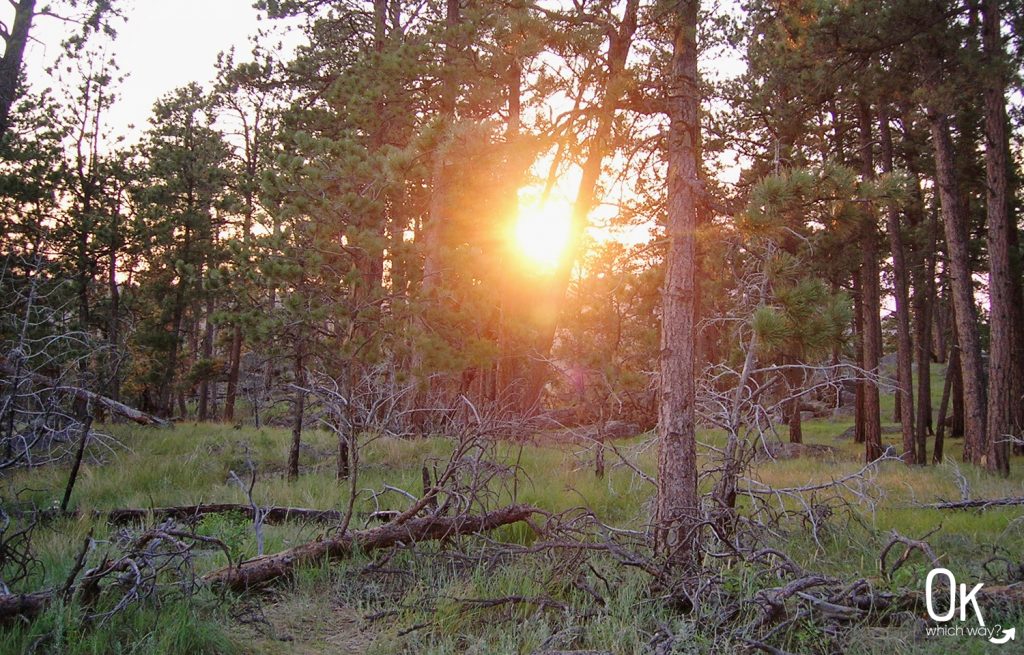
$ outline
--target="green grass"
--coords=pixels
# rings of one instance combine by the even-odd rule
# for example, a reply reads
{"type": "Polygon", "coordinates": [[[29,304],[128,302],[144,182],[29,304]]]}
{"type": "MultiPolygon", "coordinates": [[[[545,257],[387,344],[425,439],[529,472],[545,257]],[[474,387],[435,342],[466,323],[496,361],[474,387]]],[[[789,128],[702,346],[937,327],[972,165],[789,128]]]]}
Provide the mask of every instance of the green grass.
{"type": "MultiPolygon", "coordinates": [[[[678,614],[656,600],[645,576],[604,556],[592,556],[590,569],[553,552],[496,565],[453,558],[431,544],[432,558],[401,549],[382,566],[392,573],[366,573],[370,560],[363,556],[305,572],[261,602],[264,621],[243,625],[235,619],[242,601],[217,599],[204,592],[190,602],[172,599],[159,607],[144,604],[101,624],[83,627],[76,607],[54,606],[32,625],[0,629],[0,652],[95,653],[365,652],[468,653],[529,653],[539,648],[606,649],[616,653],[648,653],[660,625],[676,634],[680,653],[734,653],[741,645],[727,641],[714,598],[693,614],[678,614]],[[572,609],[568,612],[519,604],[485,608],[464,606],[458,599],[512,596],[550,596],[572,609]],[[600,590],[608,605],[589,617],[594,605],[572,577],[580,572],[589,587],[600,590]]],[[[302,475],[295,484],[284,480],[283,467],[289,434],[274,428],[237,430],[218,424],[183,424],[168,430],[104,425],[126,447],[83,467],[71,504],[80,510],[162,506],[208,502],[245,502],[244,493],[228,481],[231,470],[245,477],[250,460],[260,472],[254,495],[260,504],[345,509],[350,490],[333,479],[335,440],[323,432],[307,432],[301,459],[302,475]]],[[[947,441],[947,463],[936,467],[908,468],[892,461],[876,470],[877,507],[857,506],[856,516],[840,511],[815,540],[808,530],[792,525],[780,545],[807,569],[845,579],[868,578],[881,587],[922,587],[927,566],[916,554],[892,582],[879,575],[878,553],[891,529],[916,538],[942,527],[928,539],[938,555],[961,579],[989,579],[981,565],[994,554],[1024,563],[1021,508],[992,509],[983,513],[930,511],[914,505],[942,499],[958,499],[957,468],[975,497],[1024,496],[1024,466],[1015,459],[1009,479],[995,478],[959,461],[960,440],[947,441]]],[[[602,480],[593,475],[591,454],[580,445],[500,445],[502,460],[523,466],[514,498],[554,512],[587,505],[606,523],[640,529],[650,514],[651,486],[607,453],[608,473],[602,480]]],[[[852,424],[849,419],[808,421],[804,442],[834,447],[833,457],[759,463],[754,476],[778,488],[826,482],[861,469],[863,446],[836,438],[852,424]]],[[[403,440],[379,438],[362,447],[359,489],[381,489],[385,483],[418,493],[421,466],[445,461],[452,445],[444,439],[403,440]]],[[[90,518],[53,522],[37,529],[34,546],[40,563],[20,590],[58,586],[67,577],[76,553],[91,529],[98,545],[89,564],[114,550],[115,530],[90,518]]],[[[853,628],[846,652],[879,653],[987,652],[977,638],[943,639],[916,636],[912,622],[899,626],[853,628]]],[[[16,473],[0,480],[4,507],[53,506],[66,482],[67,468],[54,466],[16,473]]],[[[203,520],[199,531],[225,539],[238,557],[255,554],[254,538],[244,519],[219,517],[203,520]]],[[[274,552],[317,537],[322,527],[288,525],[266,527],[266,552],[274,552]]],[[[766,582],[744,567],[724,568],[720,588],[738,597],[750,597],[766,582]]],[[[830,638],[810,622],[788,633],[786,647],[796,653],[825,651],[830,638]]],[[[654,474],[656,453],[646,435],[618,443],[649,476],[654,474]]],[[[505,527],[492,535],[498,539],[527,544],[533,537],[523,525],[505,527]]],[[[222,553],[205,549],[196,558],[203,571],[226,563],[222,553]]],[[[408,500],[393,492],[379,498],[381,509],[403,508],[408,500]]],[[[359,513],[377,509],[364,492],[356,502],[359,513]]],[[[1019,612],[1009,612],[1005,625],[1024,626],[1019,612]]],[[[720,445],[723,436],[707,432],[700,439],[720,445]]],[[[882,417],[891,418],[891,396],[885,396],[882,417]]],[[[941,390],[941,371],[934,371],[933,389],[941,390]]],[[[886,442],[897,443],[899,434],[885,434],[886,442]]],[[[513,500],[510,487],[502,500],[513,500]]]]}

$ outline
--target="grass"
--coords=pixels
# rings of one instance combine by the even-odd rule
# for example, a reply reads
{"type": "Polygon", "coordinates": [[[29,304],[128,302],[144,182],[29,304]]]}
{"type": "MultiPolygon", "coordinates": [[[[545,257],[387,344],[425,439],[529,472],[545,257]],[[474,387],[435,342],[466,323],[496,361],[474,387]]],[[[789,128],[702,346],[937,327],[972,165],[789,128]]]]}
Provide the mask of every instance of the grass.
{"type": "MultiPolygon", "coordinates": [[[[433,557],[399,549],[386,563],[387,572],[368,576],[366,556],[307,571],[254,606],[249,600],[219,600],[205,591],[191,600],[136,607],[104,623],[83,628],[77,607],[54,606],[32,625],[0,629],[0,653],[276,653],[530,653],[539,648],[605,649],[617,653],[648,653],[664,628],[677,635],[677,653],[735,652],[741,645],[728,642],[713,599],[693,614],[680,614],[656,601],[645,577],[602,556],[594,556],[582,580],[605,597],[608,603],[597,615],[584,616],[591,600],[567,572],[580,569],[553,553],[493,566],[456,557],[434,545],[425,548],[433,557]],[[521,604],[485,608],[466,606],[457,599],[512,596],[555,598],[573,611],[543,611],[521,604]],[[249,610],[258,620],[239,621],[249,610]]],[[[289,483],[282,476],[288,433],[274,428],[237,430],[219,424],[183,424],[169,430],[107,425],[102,428],[125,446],[83,467],[71,504],[82,510],[220,502],[245,502],[244,493],[228,481],[231,470],[243,474],[251,460],[260,472],[255,494],[261,504],[344,509],[349,488],[333,479],[335,442],[322,431],[305,434],[299,482],[289,483]]],[[[865,508],[856,519],[837,515],[817,541],[796,525],[780,544],[806,568],[844,579],[867,578],[880,586],[922,588],[928,566],[916,556],[891,582],[878,576],[878,553],[892,528],[912,538],[927,534],[934,549],[963,581],[990,579],[981,565],[994,554],[1024,563],[1021,508],[1001,508],[979,513],[921,509],[914,504],[959,498],[958,474],[967,480],[974,497],[1024,496],[1024,466],[1016,459],[1009,479],[995,478],[959,462],[960,440],[947,441],[947,462],[940,466],[909,469],[898,463],[880,465],[876,477],[882,500],[874,513],[865,508]]],[[[651,487],[625,467],[611,467],[603,480],[594,476],[589,454],[576,445],[502,445],[502,459],[520,462],[525,474],[516,490],[516,500],[554,511],[586,505],[607,523],[639,529],[650,512],[651,487]]],[[[852,425],[850,419],[808,421],[804,430],[805,442],[833,447],[831,458],[761,462],[754,473],[763,482],[782,487],[826,482],[861,468],[862,446],[835,438],[852,425]]],[[[418,492],[421,466],[446,459],[451,447],[446,439],[377,439],[363,447],[359,488],[380,489],[385,483],[418,492]]],[[[67,577],[77,552],[90,529],[98,545],[89,563],[102,557],[118,534],[102,522],[84,518],[55,522],[38,529],[34,540],[39,562],[22,590],[56,587],[67,577]]],[[[944,638],[920,636],[911,621],[902,626],[853,628],[846,653],[983,653],[988,645],[976,637],[944,638]]],[[[64,488],[67,472],[63,466],[19,472],[0,480],[4,507],[52,506],[64,488]]],[[[231,516],[205,518],[198,530],[224,539],[239,557],[256,553],[248,522],[231,516]]],[[[316,538],[321,527],[288,525],[267,527],[266,552],[273,552],[316,538]]],[[[791,631],[786,645],[793,653],[824,652],[832,639],[811,622],[791,631]]],[[[722,570],[722,588],[749,599],[762,584],[744,567],[722,570]]],[[[620,443],[649,475],[655,470],[655,450],[643,436],[620,443]]],[[[507,526],[494,537],[524,544],[532,537],[524,526],[507,526]]],[[[198,566],[204,570],[225,564],[224,555],[210,550],[199,553],[198,566]]],[[[380,499],[381,509],[401,508],[406,501],[399,494],[387,494],[380,499]]],[[[988,618],[1024,628],[1020,610],[1011,608],[1005,616],[988,618]]],[[[363,495],[356,506],[363,513],[377,508],[363,495]]],[[[891,396],[883,398],[883,417],[891,418],[891,396]]],[[[721,436],[708,432],[701,440],[720,443],[721,436]]],[[[885,440],[894,444],[900,435],[889,433],[885,440]]]]}

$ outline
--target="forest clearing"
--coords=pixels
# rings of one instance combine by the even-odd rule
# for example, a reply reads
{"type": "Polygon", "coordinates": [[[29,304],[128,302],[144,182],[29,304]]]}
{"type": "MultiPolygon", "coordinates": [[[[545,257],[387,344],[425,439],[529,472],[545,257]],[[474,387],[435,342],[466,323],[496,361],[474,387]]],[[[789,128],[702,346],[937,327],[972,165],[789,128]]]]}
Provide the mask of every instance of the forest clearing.
{"type": "Polygon", "coordinates": [[[1024,653],[1024,2],[996,0],[8,0],[0,14],[0,654],[299,653],[590,655],[803,655],[1024,653]]]}
{"type": "MultiPolygon", "coordinates": [[[[553,547],[530,553],[529,548],[561,538],[558,525],[548,534],[516,522],[479,538],[468,534],[445,543],[406,544],[389,553],[366,553],[296,571],[295,576],[251,595],[221,595],[202,585],[82,631],[76,625],[83,608],[58,603],[33,622],[2,634],[0,649],[6,652],[30,651],[33,644],[68,653],[120,652],[171,653],[395,653],[654,652],[660,643],[676,640],[675,652],[735,652],[746,647],[743,630],[717,623],[714,617],[733,610],[753,622],[760,610],[741,603],[778,584],[769,565],[724,573],[716,602],[696,615],[682,615],[649,602],[649,575],[620,565],[625,552],[572,552],[553,547]]],[[[782,551],[805,572],[839,580],[866,580],[880,593],[921,595],[920,581],[931,564],[922,552],[895,567],[902,545],[882,563],[881,554],[894,535],[925,537],[935,556],[965,579],[1013,580],[1024,550],[1019,534],[1024,482],[1019,469],[1009,478],[992,478],[958,465],[959,439],[942,466],[906,471],[897,459],[878,463],[869,473],[831,490],[828,484],[863,472],[860,449],[850,436],[850,418],[810,420],[805,427],[805,444],[824,447],[818,452],[761,459],[750,471],[750,478],[776,489],[823,485],[813,507],[821,523],[812,528],[801,513],[780,522],[762,546],[782,551]],[[928,507],[940,502],[1016,498],[1016,506],[958,509],[928,507]]],[[[282,458],[290,437],[285,429],[244,429],[210,423],[180,425],[170,429],[121,425],[97,427],[124,445],[83,468],[75,490],[76,517],[47,519],[35,528],[36,556],[41,562],[24,581],[33,589],[59,588],[68,577],[87,535],[114,559],[127,539],[145,532],[141,526],[166,524],[163,516],[106,522],[110,510],[225,504],[249,505],[247,470],[256,472],[251,498],[260,507],[314,508],[344,514],[350,490],[336,479],[332,456],[337,444],[331,434],[314,430],[306,439],[298,483],[285,480],[282,458]]],[[[620,455],[649,476],[656,471],[651,434],[616,440],[617,455],[608,451],[604,477],[595,474],[596,442],[549,432],[497,443],[484,461],[504,467],[509,476],[493,485],[499,491],[480,508],[522,503],[555,515],[592,512],[603,524],[643,532],[655,487],[619,459],[620,455]]],[[[436,468],[452,455],[453,441],[439,437],[414,440],[364,436],[353,528],[363,530],[380,522],[372,513],[404,510],[411,501],[402,491],[422,492],[422,466],[436,468]]],[[[918,620],[890,616],[851,621],[841,629],[843,653],[985,653],[992,647],[975,637],[926,637],[918,620]]],[[[236,511],[178,518],[169,523],[221,541],[228,549],[198,543],[190,564],[196,576],[257,555],[257,538],[251,515],[236,511]]],[[[4,496],[18,499],[7,511],[55,505],[50,489],[63,489],[66,470],[48,467],[5,480],[4,496]]],[[[261,528],[264,553],[275,553],[319,537],[335,518],[270,522],[261,528]]],[[[828,617],[808,615],[784,640],[789,652],[828,652],[839,637],[828,617]]],[[[1008,626],[1024,621],[1019,601],[996,603],[985,619],[1008,626]]],[[[704,432],[701,442],[721,448],[723,436],[704,432]]],[[[897,426],[887,426],[886,442],[898,442],[897,426]]],[[[800,511],[793,499],[782,498],[781,505],[800,511]]],[[[549,517],[539,514],[532,519],[542,527],[549,517]]],[[[892,395],[882,399],[891,412],[892,395]]]]}

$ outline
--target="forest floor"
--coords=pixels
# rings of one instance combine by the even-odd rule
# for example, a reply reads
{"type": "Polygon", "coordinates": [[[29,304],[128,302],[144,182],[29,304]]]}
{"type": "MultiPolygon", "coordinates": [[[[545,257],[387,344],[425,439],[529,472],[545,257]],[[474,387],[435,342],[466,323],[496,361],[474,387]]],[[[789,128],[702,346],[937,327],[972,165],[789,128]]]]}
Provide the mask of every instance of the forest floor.
{"type": "MultiPolygon", "coordinates": [[[[362,556],[308,571],[258,597],[225,599],[205,590],[187,602],[173,600],[160,607],[138,607],[86,628],[76,619],[79,608],[57,604],[29,626],[0,628],[0,652],[139,653],[507,653],[591,649],[623,654],[652,652],[652,639],[659,628],[682,636],[671,653],[741,652],[716,629],[656,603],[644,574],[597,555],[587,563],[586,585],[601,591],[600,611],[574,611],[587,605],[575,580],[563,578],[563,559],[551,555],[498,562],[471,558],[477,546],[468,539],[459,558],[437,544],[399,549],[390,558],[362,556]],[[514,597],[555,599],[560,605],[540,608],[517,602],[484,607],[463,600],[514,597]]],[[[253,497],[259,504],[344,510],[349,488],[334,479],[335,442],[326,432],[306,433],[299,481],[289,484],[282,473],[289,432],[278,429],[236,429],[220,424],[182,424],[166,430],[117,425],[97,427],[124,444],[82,468],[71,505],[84,517],[52,521],[36,528],[33,542],[39,564],[19,587],[32,590],[61,585],[88,533],[97,541],[96,559],[123,531],[92,518],[87,511],[219,502],[247,503],[244,492],[229,480],[232,470],[245,479],[250,461],[258,470],[253,497]]],[[[898,462],[883,462],[872,475],[879,503],[834,519],[817,541],[806,531],[789,531],[778,545],[804,568],[842,579],[866,578],[881,587],[922,589],[930,564],[916,555],[889,580],[879,575],[879,554],[893,529],[911,538],[926,537],[938,557],[963,580],[992,580],[982,565],[995,555],[1019,566],[1024,562],[1024,507],[992,508],[983,512],[922,509],[919,504],[961,499],[964,482],[973,498],[1024,497],[1024,463],[1015,458],[1010,479],[994,478],[959,462],[961,440],[948,440],[946,464],[909,469],[898,462]]],[[[593,452],[586,444],[501,444],[501,457],[523,467],[514,499],[554,512],[584,505],[609,525],[642,530],[654,489],[609,453],[607,475],[599,479],[593,472],[593,452]]],[[[805,424],[804,442],[830,448],[823,456],[757,462],[754,476],[775,487],[792,487],[833,480],[862,468],[862,446],[840,436],[852,425],[849,418],[812,420],[805,424]]],[[[382,489],[385,484],[418,493],[423,464],[447,457],[451,444],[443,438],[404,440],[380,438],[361,450],[359,489],[382,489]]],[[[976,637],[927,637],[917,620],[887,627],[855,626],[841,636],[845,653],[1017,653],[1021,638],[1001,648],[976,637]]],[[[51,466],[0,478],[5,507],[52,507],[66,484],[67,468],[51,466]]],[[[254,556],[257,549],[249,521],[238,515],[204,517],[197,531],[223,540],[237,558],[254,556]]],[[[267,554],[317,538],[324,526],[293,524],[265,527],[267,554]]],[[[790,636],[787,648],[794,653],[826,652],[835,637],[810,624],[790,636]]],[[[649,434],[617,443],[648,475],[654,472],[657,455],[649,434]]],[[[409,499],[391,492],[381,497],[377,508],[363,495],[352,527],[361,528],[365,514],[376,509],[403,509],[409,499]]],[[[508,525],[488,535],[498,542],[530,544],[533,537],[527,525],[508,525]]],[[[205,549],[197,560],[200,572],[226,564],[223,553],[205,549]]],[[[755,582],[738,569],[726,585],[756,593],[755,582]]],[[[1024,613],[1017,607],[1001,619],[1024,630],[1024,613]]],[[[899,434],[890,429],[883,438],[898,447],[899,434]]],[[[720,443],[720,435],[704,433],[701,440],[720,443]]],[[[885,400],[886,419],[892,416],[891,397],[885,400]]]]}

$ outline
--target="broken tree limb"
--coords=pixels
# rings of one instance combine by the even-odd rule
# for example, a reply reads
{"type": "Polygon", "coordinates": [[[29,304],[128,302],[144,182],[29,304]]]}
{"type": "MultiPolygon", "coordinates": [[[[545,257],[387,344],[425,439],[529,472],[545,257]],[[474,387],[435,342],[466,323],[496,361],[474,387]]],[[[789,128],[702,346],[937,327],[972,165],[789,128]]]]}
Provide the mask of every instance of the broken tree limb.
{"type": "MultiPolygon", "coordinates": [[[[70,393],[83,402],[90,402],[103,407],[112,413],[119,415],[141,425],[154,425],[162,427],[168,427],[172,424],[165,420],[138,410],[118,401],[85,389],[64,384],[38,373],[22,370],[21,375],[25,376],[35,384],[53,389],[70,393]]],[[[16,367],[12,366],[4,359],[0,359],[0,372],[9,375],[19,376],[16,367]]]]}
{"type": "Polygon", "coordinates": [[[954,502],[943,502],[924,505],[921,507],[932,509],[986,509],[992,507],[1024,506],[1024,497],[1008,497],[1006,498],[969,500],[954,502]]]}
{"type": "Polygon", "coordinates": [[[48,590],[26,594],[6,594],[0,595],[0,626],[21,618],[30,621],[43,612],[48,605],[53,595],[52,591],[48,590]]]}
{"type": "Polygon", "coordinates": [[[316,564],[325,560],[343,559],[351,556],[354,550],[368,552],[399,545],[489,531],[504,525],[526,520],[538,510],[528,505],[511,505],[485,514],[450,517],[431,516],[409,520],[401,524],[390,523],[376,528],[310,542],[284,551],[213,571],[203,577],[204,581],[212,586],[239,592],[262,586],[293,573],[298,567],[316,564]]]}

